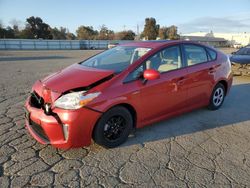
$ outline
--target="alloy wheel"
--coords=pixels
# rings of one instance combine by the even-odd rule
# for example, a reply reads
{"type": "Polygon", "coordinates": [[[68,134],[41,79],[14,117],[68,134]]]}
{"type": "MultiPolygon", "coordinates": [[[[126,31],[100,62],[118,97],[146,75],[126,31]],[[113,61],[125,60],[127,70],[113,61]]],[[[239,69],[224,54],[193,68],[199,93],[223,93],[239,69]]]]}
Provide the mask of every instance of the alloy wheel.
{"type": "Polygon", "coordinates": [[[110,141],[114,141],[118,139],[122,134],[126,127],[126,120],[121,116],[117,115],[110,118],[106,123],[104,127],[104,135],[105,139],[106,139],[110,141]]]}
{"type": "Polygon", "coordinates": [[[220,106],[223,101],[224,97],[224,90],[220,87],[216,89],[213,96],[213,104],[216,106],[220,106]]]}

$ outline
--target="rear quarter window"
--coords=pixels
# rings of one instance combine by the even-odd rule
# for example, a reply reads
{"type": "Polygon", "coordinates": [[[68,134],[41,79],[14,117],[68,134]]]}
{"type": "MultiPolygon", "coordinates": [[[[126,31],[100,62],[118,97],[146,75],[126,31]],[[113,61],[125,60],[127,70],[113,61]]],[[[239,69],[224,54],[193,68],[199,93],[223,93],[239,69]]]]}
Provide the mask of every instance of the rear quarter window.
{"type": "Polygon", "coordinates": [[[214,50],[207,48],[206,48],[210,58],[210,60],[214,61],[212,60],[216,60],[217,56],[217,54],[214,50]]]}

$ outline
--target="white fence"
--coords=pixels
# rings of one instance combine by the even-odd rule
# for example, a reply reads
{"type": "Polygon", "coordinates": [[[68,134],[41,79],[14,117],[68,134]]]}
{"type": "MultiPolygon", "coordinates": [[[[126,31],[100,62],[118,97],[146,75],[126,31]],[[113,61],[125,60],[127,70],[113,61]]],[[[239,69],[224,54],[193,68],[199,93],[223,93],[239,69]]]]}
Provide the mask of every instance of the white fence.
{"type": "MultiPolygon", "coordinates": [[[[109,43],[114,42],[109,40],[54,40],[24,39],[0,39],[0,50],[69,50],[90,49],[103,49],[107,48],[109,43]]],[[[114,41],[121,44],[122,43],[130,42],[131,41],[114,41]]]]}

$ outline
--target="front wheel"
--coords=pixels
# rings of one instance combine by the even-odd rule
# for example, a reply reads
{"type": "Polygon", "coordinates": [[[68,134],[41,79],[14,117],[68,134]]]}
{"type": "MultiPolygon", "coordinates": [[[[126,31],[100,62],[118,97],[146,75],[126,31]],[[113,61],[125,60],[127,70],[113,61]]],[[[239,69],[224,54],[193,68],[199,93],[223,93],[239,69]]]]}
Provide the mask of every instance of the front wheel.
{"type": "Polygon", "coordinates": [[[224,101],[225,95],[225,88],[223,84],[219,83],[215,86],[215,87],[210,98],[210,102],[208,108],[211,110],[215,110],[219,109],[222,105],[224,101]]]}
{"type": "Polygon", "coordinates": [[[96,125],[93,134],[93,138],[96,143],[103,146],[108,148],[112,148],[120,145],[126,141],[132,129],[133,125],[133,119],[131,114],[126,108],[119,106],[112,108],[103,114],[102,116],[96,125]]]}

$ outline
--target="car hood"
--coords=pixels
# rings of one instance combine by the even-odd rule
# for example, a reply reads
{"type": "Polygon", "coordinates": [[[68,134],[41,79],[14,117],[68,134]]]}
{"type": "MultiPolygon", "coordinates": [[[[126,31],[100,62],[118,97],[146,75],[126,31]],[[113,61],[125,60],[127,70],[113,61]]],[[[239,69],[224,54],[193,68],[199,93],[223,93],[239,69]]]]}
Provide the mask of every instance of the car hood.
{"type": "Polygon", "coordinates": [[[88,67],[77,64],[74,64],[70,66],[45,78],[41,81],[45,87],[51,90],[56,92],[63,93],[70,90],[87,87],[94,84],[99,81],[108,77],[115,73],[113,72],[115,71],[106,70],[102,70],[88,67]]]}
{"type": "Polygon", "coordinates": [[[233,55],[230,57],[230,61],[233,62],[242,64],[246,64],[250,63],[250,55],[233,55]]]}

